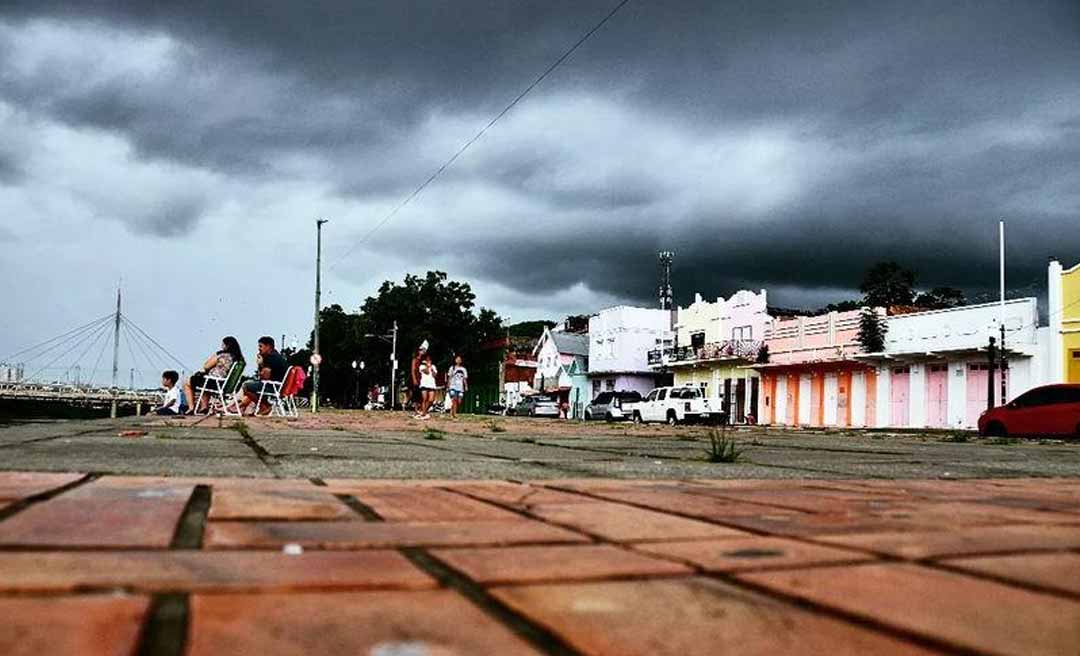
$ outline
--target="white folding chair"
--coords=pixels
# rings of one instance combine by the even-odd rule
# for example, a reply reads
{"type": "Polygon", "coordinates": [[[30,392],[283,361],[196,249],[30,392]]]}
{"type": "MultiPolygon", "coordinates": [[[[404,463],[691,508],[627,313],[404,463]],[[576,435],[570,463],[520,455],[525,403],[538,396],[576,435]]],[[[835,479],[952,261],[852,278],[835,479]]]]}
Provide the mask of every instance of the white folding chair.
{"type": "Polygon", "coordinates": [[[244,364],[239,362],[234,362],[224,377],[206,374],[203,382],[199,389],[194,412],[198,413],[198,409],[205,395],[209,395],[207,407],[207,414],[213,414],[216,406],[222,413],[232,416],[240,416],[239,406],[235,397],[235,393],[239,383],[244,364]]]}
{"type": "Polygon", "coordinates": [[[256,409],[257,414],[264,401],[271,407],[271,415],[286,416],[298,416],[298,412],[295,408],[295,391],[287,390],[287,386],[292,384],[291,378],[295,376],[295,366],[289,366],[286,371],[284,378],[280,381],[268,380],[262,380],[256,409]],[[290,393],[282,394],[286,391],[290,393]]]}

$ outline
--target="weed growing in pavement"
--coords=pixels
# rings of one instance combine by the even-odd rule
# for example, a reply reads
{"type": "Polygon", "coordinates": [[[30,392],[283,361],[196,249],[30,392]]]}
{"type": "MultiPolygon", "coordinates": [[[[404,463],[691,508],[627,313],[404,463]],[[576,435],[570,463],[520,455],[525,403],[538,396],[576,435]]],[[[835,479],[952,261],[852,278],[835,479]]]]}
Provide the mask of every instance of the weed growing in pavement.
{"type": "Polygon", "coordinates": [[[940,440],[941,442],[956,443],[965,443],[970,442],[970,437],[965,433],[957,433],[944,436],[940,440]]]}
{"type": "Polygon", "coordinates": [[[155,433],[151,436],[156,439],[170,440],[179,439],[176,435],[166,432],[159,433],[155,433]]]}
{"type": "Polygon", "coordinates": [[[424,430],[423,439],[428,440],[443,440],[447,437],[445,431],[438,429],[430,427],[424,430]]]}
{"type": "Polygon", "coordinates": [[[506,428],[502,426],[499,422],[492,420],[488,425],[491,432],[496,433],[501,433],[506,432],[506,428]]]}
{"type": "Polygon", "coordinates": [[[708,462],[717,463],[736,463],[742,454],[742,450],[738,449],[734,437],[729,437],[725,428],[713,428],[709,434],[709,448],[706,454],[708,462]]]}
{"type": "Polygon", "coordinates": [[[1018,438],[1006,437],[995,437],[987,440],[986,443],[993,445],[1016,445],[1021,443],[1021,440],[1018,438]]]}
{"type": "Polygon", "coordinates": [[[252,439],[252,436],[248,427],[242,419],[231,424],[228,428],[237,432],[243,439],[252,439]]]}

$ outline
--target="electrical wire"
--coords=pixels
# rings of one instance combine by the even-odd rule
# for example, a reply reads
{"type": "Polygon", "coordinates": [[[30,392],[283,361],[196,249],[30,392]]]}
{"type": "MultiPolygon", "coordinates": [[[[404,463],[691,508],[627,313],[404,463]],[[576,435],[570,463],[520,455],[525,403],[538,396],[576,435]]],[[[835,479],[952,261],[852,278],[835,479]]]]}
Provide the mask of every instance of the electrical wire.
{"type": "Polygon", "coordinates": [[[529,85],[522,91],[475,135],[464,144],[444,163],[422,183],[370,229],[343,254],[327,268],[332,269],[354,252],[359,246],[367,241],[374,233],[391,220],[406,206],[444,172],[491,128],[542,82],[619,12],[631,0],[621,0],[615,7],[580,38],[529,85]]]}
{"type": "Polygon", "coordinates": [[[86,339],[100,331],[107,332],[104,324],[98,327],[97,331],[85,334],[73,344],[65,351],[45,365],[41,367],[27,378],[31,380],[36,379],[39,374],[52,367],[52,365],[59,361],[84,343],[86,339]]]}

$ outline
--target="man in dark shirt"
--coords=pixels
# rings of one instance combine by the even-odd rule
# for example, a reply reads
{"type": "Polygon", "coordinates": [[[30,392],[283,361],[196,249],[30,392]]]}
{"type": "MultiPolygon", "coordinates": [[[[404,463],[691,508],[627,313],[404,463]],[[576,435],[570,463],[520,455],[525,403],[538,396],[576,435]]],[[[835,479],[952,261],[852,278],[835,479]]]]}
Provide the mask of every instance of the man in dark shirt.
{"type": "MultiPolygon", "coordinates": [[[[286,360],[275,348],[274,338],[267,336],[263,336],[258,340],[257,379],[248,381],[243,384],[243,391],[244,397],[240,405],[240,413],[244,413],[250,404],[256,402],[263,387],[263,381],[268,380],[279,382],[283,381],[288,367],[286,360]]],[[[264,401],[256,411],[257,414],[268,414],[271,407],[264,401]]]]}

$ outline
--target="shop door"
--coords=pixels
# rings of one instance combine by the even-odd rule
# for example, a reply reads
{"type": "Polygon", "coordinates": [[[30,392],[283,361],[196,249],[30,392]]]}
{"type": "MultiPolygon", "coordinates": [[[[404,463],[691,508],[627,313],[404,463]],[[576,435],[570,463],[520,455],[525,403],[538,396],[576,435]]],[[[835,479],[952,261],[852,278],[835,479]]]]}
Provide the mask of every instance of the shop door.
{"type": "Polygon", "coordinates": [[[797,410],[798,401],[799,379],[798,375],[788,375],[785,387],[786,398],[784,424],[789,426],[793,426],[797,425],[798,409],[797,410]]]}
{"type": "Polygon", "coordinates": [[[738,423],[745,423],[746,379],[740,378],[735,381],[735,421],[738,423]]]}
{"type": "MultiPolygon", "coordinates": [[[[987,382],[990,366],[986,363],[972,363],[967,366],[966,405],[966,425],[972,428],[977,426],[978,418],[987,408],[987,382]]],[[[1000,405],[1000,395],[1001,375],[1000,371],[996,371],[994,389],[995,405],[1000,405]]]]}
{"type": "Polygon", "coordinates": [[[948,366],[944,364],[928,365],[926,380],[926,408],[927,426],[933,428],[943,428],[948,426],[948,366]]]}
{"type": "Polygon", "coordinates": [[[906,367],[898,367],[891,370],[890,398],[891,412],[891,427],[906,427],[909,422],[910,369],[906,367]]]}

